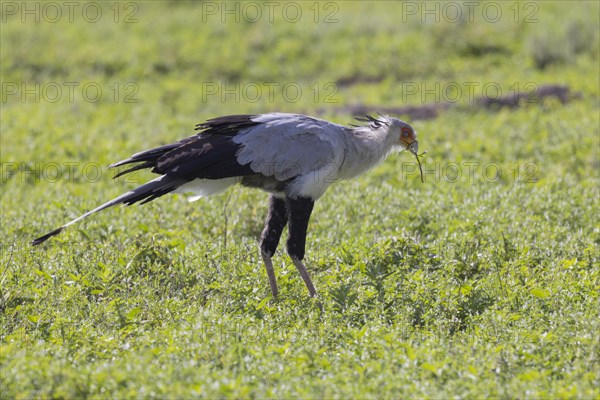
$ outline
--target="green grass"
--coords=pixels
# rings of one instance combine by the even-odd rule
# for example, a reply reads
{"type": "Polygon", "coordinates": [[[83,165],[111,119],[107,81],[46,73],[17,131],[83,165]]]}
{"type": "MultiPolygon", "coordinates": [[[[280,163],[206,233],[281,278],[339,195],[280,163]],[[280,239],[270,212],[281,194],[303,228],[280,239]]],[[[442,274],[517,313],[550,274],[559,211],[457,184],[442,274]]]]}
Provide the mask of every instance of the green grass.
{"type": "Polygon", "coordinates": [[[99,23],[88,23],[77,13],[74,22],[21,21],[19,13],[2,22],[1,210],[0,373],[2,398],[263,397],[288,398],[599,398],[599,297],[599,68],[597,3],[539,2],[534,23],[524,23],[525,5],[516,24],[509,3],[503,3],[503,17],[493,24],[477,14],[473,23],[427,22],[406,15],[399,3],[345,2],[327,10],[322,2],[317,24],[310,3],[301,3],[304,19],[294,24],[275,14],[274,23],[225,22],[190,3],[138,2],[134,24],[121,22],[128,10],[122,2],[118,24],[107,5],[99,23]],[[407,82],[435,90],[425,101],[434,103],[441,95],[434,84],[496,83],[506,95],[517,85],[563,84],[579,96],[565,105],[551,99],[511,110],[491,111],[469,107],[466,94],[459,98],[459,106],[432,120],[414,121],[425,156],[426,184],[421,183],[409,154],[396,155],[360,179],[334,185],[316,205],[309,231],[306,261],[324,308],[320,311],[282,248],[274,259],[281,297],[273,301],[256,244],[267,208],[266,194],[239,187],[221,195],[190,204],[181,196],[163,198],[142,207],[116,208],[94,216],[40,247],[31,248],[28,241],[151,177],[146,173],[113,181],[105,166],[134,152],[191,135],[194,124],[217,115],[277,111],[314,113],[341,123],[351,122],[351,116],[337,113],[337,108],[360,103],[384,106],[421,105],[423,95],[406,93],[407,82]],[[295,102],[278,90],[251,103],[240,91],[246,86],[298,85],[303,93],[295,102]],[[86,101],[80,89],[90,83],[103,89],[98,102],[86,101]],[[33,94],[6,92],[22,82],[33,94]],[[64,82],[79,82],[71,102],[64,82]],[[338,22],[324,24],[325,13],[333,9],[338,22]],[[52,103],[54,83],[65,91],[52,103]],[[222,100],[222,84],[235,93],[222,100]],[[205,92],[214,83],[221,90],[213,96],[205,92]]]}

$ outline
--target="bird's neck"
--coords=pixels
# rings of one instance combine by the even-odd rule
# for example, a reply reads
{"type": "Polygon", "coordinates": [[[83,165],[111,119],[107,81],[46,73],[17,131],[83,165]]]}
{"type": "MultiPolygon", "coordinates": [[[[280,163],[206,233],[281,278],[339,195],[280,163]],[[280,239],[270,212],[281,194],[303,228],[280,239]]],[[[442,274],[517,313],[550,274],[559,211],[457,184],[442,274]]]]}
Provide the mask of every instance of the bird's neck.
{"type": "Polygon", "coordinates": [[[381,162],[392,152],[396,150],[401,150],[399,146],[394,145],[394,140],[390,136],[387,125],[376,129],[367,126],[365,127],[357,127],[351,130],[351,133],[348,137],[348,143],[346,149],[346,156],[340,170],[341,179],[348,179],[360,174],[372,168],[381,162]]]}

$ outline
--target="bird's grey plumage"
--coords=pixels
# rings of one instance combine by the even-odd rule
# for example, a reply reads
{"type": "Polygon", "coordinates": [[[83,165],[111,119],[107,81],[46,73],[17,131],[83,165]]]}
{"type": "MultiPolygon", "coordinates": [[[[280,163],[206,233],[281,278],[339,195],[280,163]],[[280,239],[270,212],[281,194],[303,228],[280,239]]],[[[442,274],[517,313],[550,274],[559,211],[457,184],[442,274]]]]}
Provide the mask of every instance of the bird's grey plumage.
{"type": "Polygon", "coordinates": [[[402,121],[383,116],[379,119],[370,119],[368,125],[350,128],[319,119],[297,114],[271,113],[258,116],[252,119],[261,123],[239,132],[232,140],[242,146],[236,155],[239,164],[248,165],[255,172],[265,176],[273,177],[279,182],[293,179],[286,187],[285,195],[319,198],[331,184],[338,180],[352,178],[375,166],[394,150],[402,150],[398,138],[387,133],[396,120],[404,125],[402,121]]]}
{"type": "Polygon", "coordinates": [[[273,177],[281,182],[297,176],[307,174],[336,161],[336,154],[335,150],[341,142],[341,136],[346,132],[344,127],[324,121],[301,115],[273,113],[263,115],[253,119],[262,123],[242,131],[233,138],[234,142],[240,144],[241,148],[236,155],[238,162],[243,165],[248,164],[254,172],[273,177]]]}

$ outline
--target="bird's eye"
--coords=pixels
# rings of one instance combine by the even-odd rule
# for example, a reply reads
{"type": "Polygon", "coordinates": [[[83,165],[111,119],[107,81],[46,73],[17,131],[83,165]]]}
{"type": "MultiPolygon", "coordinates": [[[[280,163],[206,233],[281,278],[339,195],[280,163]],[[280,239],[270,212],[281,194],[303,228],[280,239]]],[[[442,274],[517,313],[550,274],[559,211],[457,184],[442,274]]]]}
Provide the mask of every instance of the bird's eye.
{"type": "Polygon", "coordinates": [[[409,130],[405,128],[406,129],[402,129],[402,137],[407,138],[411,135],[410,134],[409,130]]]}

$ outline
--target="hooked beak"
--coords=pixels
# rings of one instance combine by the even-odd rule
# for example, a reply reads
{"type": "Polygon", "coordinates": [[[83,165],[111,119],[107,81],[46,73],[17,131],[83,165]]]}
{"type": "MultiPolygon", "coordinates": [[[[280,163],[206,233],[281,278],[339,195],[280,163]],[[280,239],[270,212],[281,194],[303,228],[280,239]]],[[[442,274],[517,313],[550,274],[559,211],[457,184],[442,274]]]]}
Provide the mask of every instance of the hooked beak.
{"type": "Polygon", "coordinates": [[[417,154],[418,150],[418,142],[419,141],[415,140],[412,142],[407,144],[406,150],[407,150],[413,154],[417,154]]]}

